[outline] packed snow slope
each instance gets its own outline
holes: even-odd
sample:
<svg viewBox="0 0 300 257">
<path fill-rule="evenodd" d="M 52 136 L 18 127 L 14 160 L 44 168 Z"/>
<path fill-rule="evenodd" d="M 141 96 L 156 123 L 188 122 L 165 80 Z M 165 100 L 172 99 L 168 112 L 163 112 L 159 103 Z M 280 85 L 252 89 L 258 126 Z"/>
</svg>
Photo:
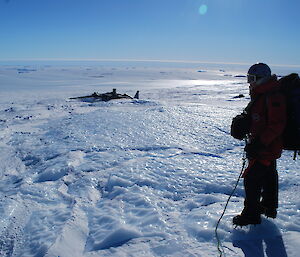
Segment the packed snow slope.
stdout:
<svg viewBox="0 0 300 257">
<path fill-rule="evenodd" d="M 245 77 L 246 67 L 204 66 L 199 68 L 153 67 L 134 66 L 130 64 L 112 67 L 104 65 L 78 66 L 49 66 L 43 65 L 21 66 L 0 66 L 0 150 L 0 256 L 73 256 L 151 256 L 204 257 L 219 256 L 214 229 L 237 179 L 242 165 L 243 143 L 232 138 L 229 134 L 231 119 L 240 112 L 249 100 Z M 292 153 L 285 152 L 278 164 L 280 180 L 280 201 L 277 220 L 263 218 L 262 225 L 233 229 L 231 222 L 233 216 L 241 211 L 243 206 L 243 186 L 241 180 L 217 231 L 227 256 L 299 256 L 300 240 L 299 160 L 292 161 Z M 126 93 L 133 96 L 136 90 L 140 91 L 140 100 L 116 100 L 108 102 L 98 102 L 69 100 L 69 97 L 87 95 L 96 92 L 103 93 L 111 90 L 116 87 L 118 93 Z M 282 68 L 280 76 L 287 74 L 287 70 Z M 242 93 L 245 97 L 235 98 Z"/>
</svg>

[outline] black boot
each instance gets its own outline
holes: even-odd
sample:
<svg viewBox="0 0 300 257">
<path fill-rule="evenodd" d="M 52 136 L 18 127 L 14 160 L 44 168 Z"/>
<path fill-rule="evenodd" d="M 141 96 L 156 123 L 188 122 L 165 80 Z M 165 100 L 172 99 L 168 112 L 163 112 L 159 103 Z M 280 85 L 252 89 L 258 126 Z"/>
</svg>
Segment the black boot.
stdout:
<svg viewBox="0 0 300 257">
<path fill-rule="evenodd" d="M 261 217 L 259 216 L 250 216 L 242 214 L 240 215 L 238 215 L 233 218 L 233 224 L 237 226 L 246 226 L 250 224 L 257 225 L 257 224 L 261 224 Z"/>
<path fill-rule="evenodd" d="M 277 209 L 275 208 L 270 208 L 263 206 L 261 206 L 261 210 L 260 213 L 266 216 L 266 217 L 275 219 L 277 216 Z"/>
</svg>

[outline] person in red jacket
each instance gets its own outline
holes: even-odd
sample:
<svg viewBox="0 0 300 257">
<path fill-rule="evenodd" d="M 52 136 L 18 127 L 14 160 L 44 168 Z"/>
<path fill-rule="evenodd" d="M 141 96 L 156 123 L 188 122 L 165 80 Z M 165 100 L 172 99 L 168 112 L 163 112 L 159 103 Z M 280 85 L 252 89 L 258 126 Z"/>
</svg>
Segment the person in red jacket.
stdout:
<svg viewBox="0 0 300 257">
<path fill-rule="evenodd" d="M 246 156 L 248 160 L 248 166 L 243 173 L 245 194 L 244 208 L 241 214 L 234 217 L 233 222 L 234 225 L 244 226 L 250 224 L 261 224 L 261 214 L 272 218 L 276 218 L 278 205 L 278 174 L 276 168 L 276 161 L 281 155 L 283 147 L 283 143 L 281 138 L 286 122 L 286 109 L 285 98 L 279 91 L 279 83 L 276 75 L 272 75 L 269 66 L 263 63 L 259 63 L 250 67 L 247 78 L 249 85 L 251 101 L 245 109 L 244 113 L 248 120 L 246 131 L 247 131 L 247 142 L 245 148 Z"/>
</svg>

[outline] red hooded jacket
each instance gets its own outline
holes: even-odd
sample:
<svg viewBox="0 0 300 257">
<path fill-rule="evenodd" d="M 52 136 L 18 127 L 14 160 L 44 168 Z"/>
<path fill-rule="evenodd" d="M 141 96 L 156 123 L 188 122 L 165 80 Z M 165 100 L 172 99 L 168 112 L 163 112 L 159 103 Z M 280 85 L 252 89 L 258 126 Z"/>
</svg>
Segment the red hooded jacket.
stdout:
<svg viewBox="0 0 300 257">
<path fill-rule="evenodd" d="M 250 142 L 254 140 L 260 140 L 261 146 L 257 152 L 258 160 L 262 161 L 271 161 L 280 157 L 282 152 L 283 146 L 282 138 L 281 137 L 286 124 L 286 104 L 284 95 L 280 93 L 278 87 L 279 83 L 276 76 L 274 76 L 267 82 L 256 86 L 250 91 L 251 101 L 249 105 L 251 105 L 249 112 L 251 118 L 250 133 Z"/>
</svg>

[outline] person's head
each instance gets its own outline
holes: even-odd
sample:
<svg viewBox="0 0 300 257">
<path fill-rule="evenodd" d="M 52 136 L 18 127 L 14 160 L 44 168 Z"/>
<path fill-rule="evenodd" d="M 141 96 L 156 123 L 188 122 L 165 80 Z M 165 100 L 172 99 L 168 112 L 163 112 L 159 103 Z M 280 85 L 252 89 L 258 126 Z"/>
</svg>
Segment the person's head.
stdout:
<svg viewBox="0 0 300 257">
<path fill-rule="evenodd" d="M 252 65 L 249 69 L 247 75 L 247 81 L 250 85 L 250 87 L 256 86 L 261 84 L 267 81 L 271 78 L 271 70 L 267 64 L 263 63 L 259 63 Z"/>
</svg>

